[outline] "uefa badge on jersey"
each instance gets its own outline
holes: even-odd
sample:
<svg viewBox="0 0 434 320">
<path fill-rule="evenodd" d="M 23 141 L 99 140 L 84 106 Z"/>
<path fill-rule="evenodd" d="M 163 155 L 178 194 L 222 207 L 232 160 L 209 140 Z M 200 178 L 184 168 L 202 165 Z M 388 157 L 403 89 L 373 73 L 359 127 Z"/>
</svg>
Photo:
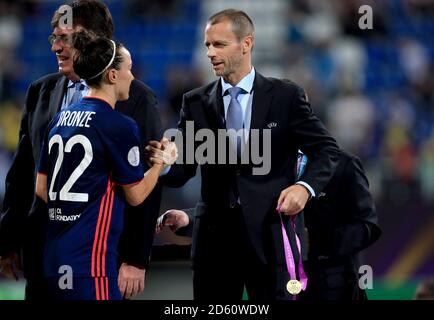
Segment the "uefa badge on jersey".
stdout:
<svg viewBox="0 0 434 320">
<path fill-rule="evenodd" d="M 139 148 L 136 146 L 130 149 L 128 153 L 128 161 L 130 165 L 135 167 L 139 165 L 140 161 L 140 155 Z"/>
</svg>

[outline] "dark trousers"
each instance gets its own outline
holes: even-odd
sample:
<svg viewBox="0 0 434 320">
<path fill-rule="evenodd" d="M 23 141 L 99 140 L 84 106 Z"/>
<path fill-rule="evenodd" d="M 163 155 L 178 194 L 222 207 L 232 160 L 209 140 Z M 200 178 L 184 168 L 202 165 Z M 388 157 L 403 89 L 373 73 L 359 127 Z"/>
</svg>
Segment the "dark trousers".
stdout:
<svg viewBox="0 0 434 320">
<path fill-rule="evenodd" d="M 305 268 L 309 279 L 308 282 L 307 290 L 300 295 L 301 300 L 317 301 L 326 300 L 337 300 L 341 301 L 356 300 L 367 300 L 367 296 L 365 290 L 359 288 L 359 275 L 355 264 L 352 257 L 342 257 L 338 258 L 331 258 L 324 261 L 305 262 Z"/>
<path fill-rule="evenodd" d="M 26 278 L 25 295 L 25 300 L 30 301 L 47 301 L 52 300 L 53 297 L 51 295 L 48 289 L 47 283 L 43 277 L 39 278 L 40 277 L 36 278 Z"/>
<path fill-rule="evenodd" d="M 245 286 L 249 300 L 258 301 L 266 301 L 278 299 L 288 299 L 291 297 L 285 294 L 282 289 L 289 278 L 286 270 L 276 263 L 273 234 L 273 229 L 280 230 L 276 220 L 275 226 L 264 233 L 267 259 L 267 263 L 263 263 L 259 258 L 253 246 L 246 228 L 241 208 L 234 208 L 221 213 L 216 220 L 211 220 L 206 216 L 195 217 L 193 252 L 193 279 L 194 299 L 200 301 L 238 301 L 242 299 Z"/>
<path fill-rule="evenodd" d="M 34 212 L 29 217 L 27 221 L 25 236 L 23 244 L 22 256 L 24 276 L 26 280 L 25 297 L 26 300 L 35 301 L 49 300 L 49 294 L 46 283 L 44 278 L 43 263 L 46 234 L 46 228 L 48 219 L 48 215 L 42 211 Z"/>
</svg>

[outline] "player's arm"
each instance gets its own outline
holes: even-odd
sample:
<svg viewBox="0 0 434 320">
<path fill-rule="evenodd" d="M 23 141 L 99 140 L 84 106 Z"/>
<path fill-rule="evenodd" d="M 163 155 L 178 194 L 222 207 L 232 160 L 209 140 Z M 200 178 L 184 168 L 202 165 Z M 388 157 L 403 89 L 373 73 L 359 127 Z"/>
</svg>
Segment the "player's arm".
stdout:
<svg viewBox="0 0 434 320">
<path fill-rule="evenodd" d="M 119 260 L 133 266 L 144 268 L 148 268 L 150 254 L 154 237 L 154 229 L 160 210 L 162 187 L 158 182 L 157 185 L 141 205 L 133 207 L 127 204 L 124 211 L 124 228 L 121 237 L 119 247 Z M 157 100 L 153 91 L 148 87 L 136 85 L 139 81 L 133 81 L 130 88 L 131 103 L 135 97 L 139 97 L 134 107 L 134 111 L 130 116 L 136 121 L 140 131 L 140 150 L 144 150 L 150 140 L 155 140 L 160 141 L 163 136 L 163 130 Z M 147 165 L 144 152 L 141 152 L 141 160 L 145 171 L 151 167 Z M 127 287 L 130 287 L 131 281 L 129 281 Z M 121 271 L 120 278 L 122 278 Z"/>
<path fill-rule="evenodd" d="M 155 164 L 144 174 L 144 178 L 140 182 L 135 184 L 127 185 L 122 186 L 125 196 L 126 201 L 133 206 L 137 206 L 141 204 L 147 197 L 149 195 L 156 185 L 160 174 L 163 168 L 163 164 Z"/>
<path fill-rule="evenodd" d="M 42 173 L 38 173 L 36 179 L 36 195 L 42 199 L 43 201 L 47 203 L 48 202 L 47 189 L 47 177 L 46 175 Z"/>
</svg>

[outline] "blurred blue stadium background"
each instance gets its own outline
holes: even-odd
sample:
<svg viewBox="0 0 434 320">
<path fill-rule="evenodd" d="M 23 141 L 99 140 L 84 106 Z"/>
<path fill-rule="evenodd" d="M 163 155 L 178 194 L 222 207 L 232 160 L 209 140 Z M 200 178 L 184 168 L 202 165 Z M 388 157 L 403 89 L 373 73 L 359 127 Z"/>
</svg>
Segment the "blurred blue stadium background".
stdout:
<svg viewBox="0 0 434 320">
<path fill-rule="evenodd" d="M 376 244 L 362 253 L 362 263 L 372 265 L 375 277 L 374 288 L 368 292 L 371 299 L 411 299 L 418 282 L 433 276 L 434 266 L 434 1 L 424 0 L 266 0 L 215 1 L 211 0 L 118 1 L 107 1 L 115 22 L 115 35 L 132 53 L 135 76 L 151 86 L 157 95 L 164 128 L 176 126 L 182 93 L 213 79 L 203 43 L 203 29 L 206 18 L 219 10 L 231 7 L 245 10 L 253 19 L 256 29 L 254 64 L 258 71 L 269 76 L 290 78 L 306 89 L 313 108 L 326 124 L 341 146 L 359 156 L 367 170 L 384 234 Z M 4 180 L 15 150 L 24 95 L 29 84 L 45 74 L 58 71 L 55 56 L 51 53 L 47 38 L 51 31 L 50 22 L 52 14 L 63 1 L 0 1 L 0 205 L 4 192 Z M 191 298 L 188 261 L 168 255 L 166 260 L 154 262 L 147 278 L 148 284 L 143 299 Z M 162 209 L 192 207 L 198 198 L 198 178 L 180 190 L 164 190 Z M 0 279 L 0 299 L 22 299 L 22 281 L 17 284 Z M 359 7 L 366 4 L 373 8 L 373 30 L 359 29 Z M 188 240 L 164 233 L 155 238 L 156 250 L 166 244 L 188 245 Z M 175 296 L 170 296 L 164 285 L 172 289 L 178 284 L 184 288 Z"/>
</svg>

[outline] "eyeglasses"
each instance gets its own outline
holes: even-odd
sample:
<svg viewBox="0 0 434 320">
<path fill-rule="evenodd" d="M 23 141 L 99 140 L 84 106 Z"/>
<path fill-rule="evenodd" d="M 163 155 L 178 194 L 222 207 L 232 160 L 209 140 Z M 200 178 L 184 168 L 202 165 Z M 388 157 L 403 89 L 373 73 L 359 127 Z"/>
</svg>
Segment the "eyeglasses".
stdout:
<svg viewBox="0 0 434 320">
<path fill-rule="evenodd" d="M 66 34 L 58 35 L 50 34 L 52 35 L 48 36 L 48 40 L 50 44 L 51 45 L 53 45 L 58 39 L 62 44 L 69 45 L 70 43 L 70 37 L 67 35 Z"/>
</svg>

